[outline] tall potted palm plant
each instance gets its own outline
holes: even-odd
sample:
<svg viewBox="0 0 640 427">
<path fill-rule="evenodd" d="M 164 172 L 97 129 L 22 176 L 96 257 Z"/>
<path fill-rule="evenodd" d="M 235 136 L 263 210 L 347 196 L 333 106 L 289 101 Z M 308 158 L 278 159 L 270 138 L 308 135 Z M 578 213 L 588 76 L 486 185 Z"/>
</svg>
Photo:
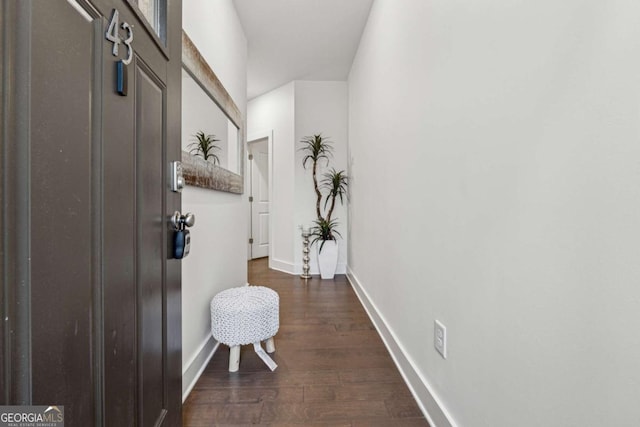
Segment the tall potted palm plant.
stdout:
<svg viewBox="0 0 640 427">
<path fill-rule="evenodd" d="M 322 278 L 333 278 L 337 267 L 338 249 L 336 238 L 341 236 L 337 229 L 339 222 L 332 217 L 337 199 L 342 204 L 347 193 L 348 183 L 348 176 L 344 170 L 337 171 L 334 167 L 323 174 L 322 178 L 318 180 L 318 164 L 324 161 L 328 167 L 329 160 L 333 155 L 333 149 L 332 142 L 320 134 L 305 137 L 301 141 L 302 146 L 299 150 L 304 153 L 302 164 L 305 169 L 309 163 L 311 165 L 316 202 L 315 209 L 316 217 L 310 230 L 312 238 L 312 244 L 316 243 L 320 273 Z"/>
</svg>

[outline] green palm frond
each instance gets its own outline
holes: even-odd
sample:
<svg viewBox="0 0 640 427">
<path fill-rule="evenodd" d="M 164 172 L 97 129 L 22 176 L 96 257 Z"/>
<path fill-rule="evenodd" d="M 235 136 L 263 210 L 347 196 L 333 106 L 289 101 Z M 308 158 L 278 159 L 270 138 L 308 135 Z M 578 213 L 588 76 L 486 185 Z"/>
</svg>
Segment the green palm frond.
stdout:
<svg viewBox="0 0 640 427">
<path fill-rule="evenodd" d="M 196 140 L 189 145 L 190 150 L 190 154 L 202 156 L 206 160 L 211 160 L 215 165 L 220 163 L 219 157 L 214 153 L 214 151 L 222 149 L 214 143 L 220 141 L 219 139 L 215 139 L 217 136 L 210 134 L 206 134 L 202 131 L 198 131 L 194 136 Z"/>
<path fill-rule="evenodd" d="M 319 250 L 321 252 L 325 242 L 328 240 L 336 240 L 335 236 L 343 237 L 337 230 L 338 223 L 337 220 L 329 221 L 322 218 L 317 218 L 319 219 L 314 220 L 314 226 L 310 230 L 310 236 L 314 236 L 311 242 L 311 245 L 318 241 L 322 241 L 321 242 Z"/>
<path fill-rule="evenodd" d="M 316 214 L 317 218 L 322 218 L 320 208 L 322 197 L 317 179 L 317 164 L 321 159 L 325 159 L 328 166 L 329 158 L 332 154 L 332 142 L 328 139 L 319 134 L 304 137 L 300 142 L 304 145 L 299 150 L 306 154 L 304 156 L 302 162 L 305 169 L 307 162 L 312 161 L 312 172 L 314 188 L 316 195 Z"/>
<path fill-rule="evenodd" d="M 320 134 L 316 134 L 314 135 L 305 137 L 300 141 L 303 145 L 299 150 L 305 153 L 305 154 L 302 160 L 303 165 L 306 169 L 306 165 L 310 160 L 314 166 L 322 159 L 325 159 L 328 164 L 329 157 L 332 157 L 333 151 L 332 143 L 329 139 L 324 137 Z"/>
<path fill-rule="evenodd" d="M 321 182 L 322 189 L 327 189 L 329 192 L 325 200 L 324 207 L 325 211 L 330 200 L 331 202 L 331 206 L 326 218 L 330 220 L 335 203 L 336 198 L 339 198 L 341 204 L 344 204 L 344 197 L 347 193 L 348 181 L 348 177 L 344 170 L 337 171 L 334 167 L 330 171 L 325 173 Z"/>
</svg>

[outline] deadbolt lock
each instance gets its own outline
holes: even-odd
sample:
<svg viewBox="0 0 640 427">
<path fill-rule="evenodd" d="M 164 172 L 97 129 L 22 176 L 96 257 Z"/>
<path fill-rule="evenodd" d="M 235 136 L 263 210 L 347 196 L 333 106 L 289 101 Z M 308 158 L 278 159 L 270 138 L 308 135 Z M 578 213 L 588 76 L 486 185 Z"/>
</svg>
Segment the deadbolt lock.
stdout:
<svg viewBox="0 0 640 427">
<path fill-rule="evenodd" d="M 181 192 L 185 185 L 185 181 L 183 175 L 181 162 L 177 161 L 170 162 L 170 185 L 171 191 L 176 192 Z"/>
</svg>

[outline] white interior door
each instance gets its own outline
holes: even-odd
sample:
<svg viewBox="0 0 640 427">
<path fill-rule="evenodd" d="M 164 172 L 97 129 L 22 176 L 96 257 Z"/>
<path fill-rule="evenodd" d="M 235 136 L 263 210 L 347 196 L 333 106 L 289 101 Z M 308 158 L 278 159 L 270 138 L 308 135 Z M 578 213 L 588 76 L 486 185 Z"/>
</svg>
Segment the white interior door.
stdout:
<svg viewBox="0 0 640 427">
<path fill-rule="evenodd" d="M 269 229 L 270 201 L 268 175 L 268 139 L 264 138 L 249 144 L 251 177 L 251 201 L 252 233 L 251 256 L 252 259 L 269 256 Z"/>
</svg>

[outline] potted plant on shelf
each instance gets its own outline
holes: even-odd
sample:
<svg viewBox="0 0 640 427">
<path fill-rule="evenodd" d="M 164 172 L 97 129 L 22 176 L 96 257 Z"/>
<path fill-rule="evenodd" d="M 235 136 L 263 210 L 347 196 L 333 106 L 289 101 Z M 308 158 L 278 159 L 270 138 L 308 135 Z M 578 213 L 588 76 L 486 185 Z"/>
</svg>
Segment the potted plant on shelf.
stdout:
<svg viewBox="0 0 640 427">
<path fill-rule="evenodd" d="M 205 161 L 212 161 L 214 165 L 220 163 L 219 157 L 213 152 L 221 148 L 214 143 L 220 141 L 219 139 L 215 139 L 216 136 L 211 134 L 206 134 L 202 131 L 198 131 L 194 136 L 196 140 L 189 145 L 190 150 L 190 154 L 203 157 Z"/>
<path fill-rule="evenodd" d="M 339 222 L 332 218 L 337 198 L 343 204 L 348 186 L 348 177 L 344 170 L 338 171 L 334 168 L 324 173 L 322 179 L 318 181 L 318 163 L 324 160 L 328 166 L 330 158 L 333 154 L 332 142 L 320 134 L 305 137 L 300 141 L 303 145 L 300 149 L 304 154 L 302 161 L 304 169 L 310 162 L 312 170 L 314 190 L 316 195 L 316 217 L 310 230 L 310 235 L 313 236 L 312 244 L 319 242 L 316 246 L 318 254 L 318 263 L 322 279 L 333 278 L 337 267 L 338 253 L 338 248 L 336 237 L 342 237 L 337 229 Z M 324 197 L 324 205 L 321 203 Z"/>
</svg>

